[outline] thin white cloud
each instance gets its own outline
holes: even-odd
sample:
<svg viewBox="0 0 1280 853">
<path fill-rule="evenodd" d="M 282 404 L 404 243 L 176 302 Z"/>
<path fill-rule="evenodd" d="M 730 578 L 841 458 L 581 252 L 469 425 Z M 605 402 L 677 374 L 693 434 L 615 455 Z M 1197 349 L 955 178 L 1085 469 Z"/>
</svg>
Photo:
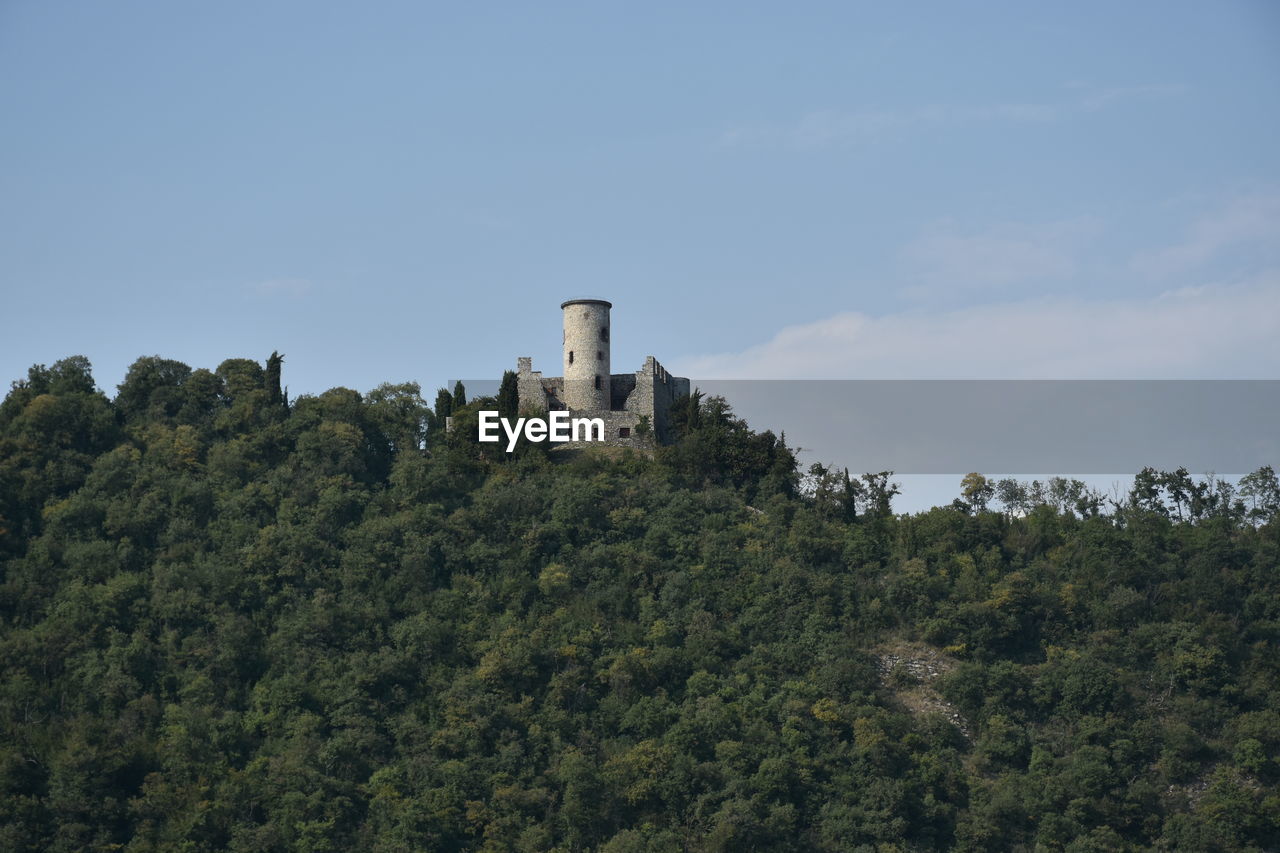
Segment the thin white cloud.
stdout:
<svg viewBox="0 0 1280 853">
<path fill-rule="evenodd" d="M 1004 223 L 974 232 L 964 232 L 948 221 L 936 224 L 902 250 L 901 261 L 909 284 L 904 292 L 911 296 L 935 298 L 946 293 L 1022 285 L 1041 280 L 1066 278 L 1076 272 L 1078 251 L 1099 229 L 1098 223 L 1089 218 L 1041 224 Z"/>
<path fill-rule="evenodd" d="M 1236 199 L 1214 214 L 1204 217 L 1193 225 L 1183 241 L 1175 245 L 1137 255 L 1132 264 L 1134 271 L 1156 278 L 1163 278 L 1194 270 L 1225 250 L 1255 244 L 1280 246 L 1280 195 L 1259 195 Z"/>
<path fill-rule="evenodd" d="M 1033 378 L 1037 379 L 1274 378 L 1280 375 L 1280 271 L 1271 271 L 1244 283 L 1175 290 L 1155 297 L 1119 299 L 1056 299 L 1000 303 L 934 313 L 912 312 L 877 317 L 851 312 L 780 330 L 772 340 L 741 352 L 716 354 L 686 359 L 673 365 L 678 374 L 707 379 L 974 379 Z"/>
<path fill-rule="evenodd" d="M 1071 101 L 1047 102 L 1014 102 L 983 105 L 932 105 L 905 110 L 885 111 L 846 111 L 830 109 L 811 112 L 790 123 L 743 126 L 729 129 L 720 134 L 719 145 L 726 148 L 768 148 L 777 147 L 806 150 L 858 143 L 904 129 L 984 122 L 1036 123 L 1058 121 L 1077 114 L 1101 110 L 1117 102 L 1139 98 L 1165 97 L 1183 92 L 1185 87 L 1171 85 L 1145 85 L 1107 88 L 1091 92 Z"/>
</svg>

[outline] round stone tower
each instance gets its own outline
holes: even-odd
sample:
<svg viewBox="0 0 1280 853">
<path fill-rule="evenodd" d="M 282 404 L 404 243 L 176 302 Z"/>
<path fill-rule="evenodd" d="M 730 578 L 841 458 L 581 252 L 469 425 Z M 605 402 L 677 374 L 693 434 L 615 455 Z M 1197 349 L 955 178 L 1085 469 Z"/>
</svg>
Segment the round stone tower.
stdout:
<svg viewBox="0 0 1280 853">
<path fill-rule="evenodd" d="M 597 299 L 573 299 L 562 303 L 564 338 L 564 403 L 572 410 L 610 410 L 610 302 Z"/>
</svg>

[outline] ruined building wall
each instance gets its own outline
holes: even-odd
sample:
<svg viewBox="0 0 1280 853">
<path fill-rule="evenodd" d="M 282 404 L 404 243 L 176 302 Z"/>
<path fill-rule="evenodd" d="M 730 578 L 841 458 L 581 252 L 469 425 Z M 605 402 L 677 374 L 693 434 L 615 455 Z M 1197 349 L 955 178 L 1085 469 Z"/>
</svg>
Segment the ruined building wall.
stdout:
<svg viewBox="0 0 1280 853">
<path fill-rule="evenodd" d="M 653 356 L 648 356 L 641 370 L 635 374 L 635 389 L 627 398 L 626 409 L 649 416 L 656 438 L 667 442 L 671 437 L 670 409 L 676 397 L 689 394 L 689 383 L 687 379 L 671 376 Z"/>
<path fill-rule="evenodd" d="M 541 372 L 533 371 L 531 357 L 518 358 L 517 384 L 522 415 L 567 409 L 576 416 L 599 417 L 605 422 L 605 443 L 617 446 L 649 446 L 654 441 L 667 442 L 672 440 L 670 409 L 676 399 L 690 392 L 689 379 L 673 376 L 652 356 L 647 356 L 641 369 L 635 372 L 612 375 L 609 371 L 609 311 L 612 305 L 604 300 L 582 299 L 565 301 L 562 305 L 564 328 L 564 377 L 543 377 Z M 648 431 L 642 435 L 641 422 L 647 419 Z"/>
<path fill-rule="evenodd" d="M 547 391 L 544 387 L 544 380 L 540 371 L 532 371 L 532 357 L 519 357 L 517 364 L 517 386 L 519 401 L 519 414 L 524 415 L 547 411 L 551 408 L 549 404 Z"/>
<path fill-rule="evenodd" d="M 617 374 L 612 376 L 610 380 L 611 395 L 610 410 L 624 410 L 628 408 L 627 402 L 637 386 L 637 374 Z"/>
</svg>

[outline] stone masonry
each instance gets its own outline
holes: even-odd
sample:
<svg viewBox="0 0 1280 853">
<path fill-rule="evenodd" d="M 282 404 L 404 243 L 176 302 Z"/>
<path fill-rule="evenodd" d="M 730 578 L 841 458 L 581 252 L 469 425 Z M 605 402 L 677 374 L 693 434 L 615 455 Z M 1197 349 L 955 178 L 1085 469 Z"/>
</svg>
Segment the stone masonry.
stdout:
<svg viewBox="0 0 1280 853">
<path fill-rule="evenodd" d="M 614 446 L 646 447 L 655 441 L 663 443 L 672 441 L 670 413 L 672 402 L 689 393 L 690 385 L 688 378 L 672 377 L 653 356 L 648 356 L 640 370 L 633 373 L 610 374 L 610 302 L 597 299 L 573 299 L 562 303 L 564 376 L 547 378 L 532 369 L 532 357 L 520 357 L 517 361 L 517 380 L 521 415 L 530 415 L 565 409 L 574 417 L 601 418 L 605 425 L 605 443 Z M 648 424 L 648 435 L 641 425 Z"/>
</svg>

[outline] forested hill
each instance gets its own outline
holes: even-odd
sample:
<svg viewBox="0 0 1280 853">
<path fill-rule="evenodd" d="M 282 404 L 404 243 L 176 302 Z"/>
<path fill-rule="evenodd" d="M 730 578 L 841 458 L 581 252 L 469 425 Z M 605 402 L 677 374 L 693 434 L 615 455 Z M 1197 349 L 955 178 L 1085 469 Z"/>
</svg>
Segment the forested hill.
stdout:
<svg viewBox="0 0 1280 853">
<path fill-rule="evenodd" d="M 153 357 L 138 360 L 112 400 L 97 390 L 84 358 L 33 368 L 0 405 L 0 851 L 830 850 L 1274 850 L 1280 848 L 1280 526 L 1275 473 L 1263 468 L 1237 486 L 1148 470 L 1128 498 L 1107 502 L 1068 481 L 1026 485 L 968 477 L 954 505 L 911 516 L 893 514 L 890 477 L 798 468 L 784 441 L 739 422 L 722 400 L 691 398 L 680 407 L 680 443 L 652 454 L 548 454 L 535 444 L 508 455 L 435 427 L 445 414 L 464 426 L 475 407 L 460 388 L 428 407 L 413 384 L 286 399 L 275 354 L 266 364 L 232 358 L 212 372 Z"/>
</svg>

